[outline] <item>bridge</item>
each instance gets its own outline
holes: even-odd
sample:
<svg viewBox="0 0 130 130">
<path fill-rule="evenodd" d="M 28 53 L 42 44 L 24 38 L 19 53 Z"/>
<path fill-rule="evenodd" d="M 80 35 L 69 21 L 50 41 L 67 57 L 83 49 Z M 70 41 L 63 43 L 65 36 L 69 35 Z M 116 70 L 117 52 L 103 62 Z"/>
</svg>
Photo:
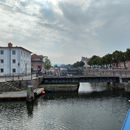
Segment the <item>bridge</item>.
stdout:
<svg viewBox="0 0 130 130">
<path fill-rule="evenodd" d="M 100 82 L 108 82 L 106 83 L 110 82 L 115 83 L 125 82 L 129 82 L 130 80 L 130 78 L 126 77 L 121 78 L 119 77 L 109 77 L 111 76 L 107 77 L 109 76 L 104 77 L 106 76 L 102 77 L 90 76 L 80 76 L 66 77 L 68 76 L 64 77 L 63 76 L 61 77 L 45 77 L 43 78 L 43 82 L 41 83 L 46 84 L 65 84 L 63 83 L 70 84 L 82 82 L 91 82 L 89 83 L 95 82 L 99 83 Z"/>
<path fill-rule="evenodd" d="M 88 69 L 85 73 L 84 75 L 72 76 L 49 76 L 45 75 L 43 79 L 43 84 L 53 84 L 68 83 L 72 83 L 87 82 L 111 82 L 115 83 L 128 82 L 130 81 L 130 72 L 129 70 L 113 69 L 115 70 L 101 69 Z"/>
<path fill-rule="evenodd" d="M 98 83 L 103 83 L 112 84 L 115 90 L 117 86 L 117 90 L 118 88 L 118 87 L 122 89 L 123 86 L 122 83 L 125 82 L 125 84 L 129 82 L 130 82 L 130 73 L 126 73 L 126 72 L 121 73 L 121 71 L 119 72 L 120 71 L 111 72 L 113 71 L 109 72 L 111 71 L 103 72 L 105 71 L 101 72 L 102 71 L 98 72 L 95 72 L 97 71 L 93 72 L 91 70 L 91 73 L 87 73 L 86 75 L 72 76 L 50 76 L 44 75 L 43 77 L 43 81 L 41 82 L 41 86 L 42 84 L 46 92 L 47 91 L 53 91 L 51 92 L 56 91 L 56 92 L 63 91 L 67 91 L 65 92 L 72 91 L 70 92 L 75 91 L 77 92 L 79 88 L 79 83 L 81 82 Z M 129 87 L 125 90 L 130 91 L 129 88 Z M 120 84 L 119 86 L 116 84 Z M 108 72 L 110 73 L 107 73 Z M 124 89 L 126 88 L 123 88 Z"/>
</svg>

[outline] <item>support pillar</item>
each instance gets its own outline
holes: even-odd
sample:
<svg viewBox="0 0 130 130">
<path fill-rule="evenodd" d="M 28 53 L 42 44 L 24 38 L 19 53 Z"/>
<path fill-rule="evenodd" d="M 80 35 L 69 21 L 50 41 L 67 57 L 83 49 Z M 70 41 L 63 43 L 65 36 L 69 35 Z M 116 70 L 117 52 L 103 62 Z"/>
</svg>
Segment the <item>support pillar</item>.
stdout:
<svg viewBox="0 0 130 130">
<path fill-rule="evenodd" d="M 28 80 L 27 87 L 27 101 L 29 101 L 29 102 L 34 100 L 34 94 L 32 81 L 31 79 L 29 82 Z"/>
</svg>

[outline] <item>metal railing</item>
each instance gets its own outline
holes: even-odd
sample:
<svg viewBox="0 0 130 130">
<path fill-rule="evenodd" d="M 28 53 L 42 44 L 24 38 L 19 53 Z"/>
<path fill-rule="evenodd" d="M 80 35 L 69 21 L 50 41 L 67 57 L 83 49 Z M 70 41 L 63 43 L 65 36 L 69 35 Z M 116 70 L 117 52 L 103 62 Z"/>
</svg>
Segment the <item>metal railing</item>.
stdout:
<svg viewBox="0 0 130 130">
<path fill-rule="evenodd" d="M 130 70 L 115 69 L 110 69 L 112 70 L 108 69 L 88 69 L 85 71 L 85 75 L 88 76 L 98 76 L 102 77 L 103 76 L 108 77 L 106 76 L 118 77 L 122 77 L 120 78 L 126 77 L 124 78 L 130 77 Z"/>
</svg>

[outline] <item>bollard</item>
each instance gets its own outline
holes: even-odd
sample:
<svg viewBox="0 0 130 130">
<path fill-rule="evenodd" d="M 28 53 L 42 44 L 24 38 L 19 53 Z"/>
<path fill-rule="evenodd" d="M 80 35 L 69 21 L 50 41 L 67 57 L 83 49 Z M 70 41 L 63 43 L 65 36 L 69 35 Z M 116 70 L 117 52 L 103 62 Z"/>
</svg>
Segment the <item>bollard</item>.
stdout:
<svg viewBox="0 0 130 130">
<path fill-rule="evenodd" d="M 27 82 L 27 101 L 28 101 L 30 102 L 34 100 L 34 94 L 33 87 L 32 80 L 31 80 Z"/>
</svg>

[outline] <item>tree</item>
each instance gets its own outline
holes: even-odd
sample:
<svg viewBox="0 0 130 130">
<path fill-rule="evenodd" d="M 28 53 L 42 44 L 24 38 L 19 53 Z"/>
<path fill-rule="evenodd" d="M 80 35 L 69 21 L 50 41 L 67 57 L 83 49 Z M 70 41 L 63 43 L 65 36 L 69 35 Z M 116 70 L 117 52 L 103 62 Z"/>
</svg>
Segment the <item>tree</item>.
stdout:
<svg viewBox="0 0 130 130">
<path fill-rule="evenodd" d="M 84 62 L 80 61 L 81 62 L 78 61 L 72 65 L 75 69 L 76 68 L 82 67 L 86 64 Z"/>
<path fill-rule="evenodd" d="M 56 64 L 53 66 L 56 68 L 59 66 Z"/>
<path fill-rule="evenodd" d="M 93 67 L 97 66 L 101 66 L 102 62 L 101 57 L 95 55 L 91 57 L 88 63 L 90 66 L 95 66 Z"/>
<path fill-rule="evenodd" d="M 120 61 L 124 63 L 124 68 L 127 69 L 126 64 L 127 59 L 126 52 L 124 52 L 120 51 Z"/>
<path fill-rule="evenodd" d="M 116 66 L 117 68 L 118 66 L 118 65 L 121 60 L 120 55 L 121 55 L 120 51 L 117 51 L 117 50 L 113 52 L 112 55 L 112 60 L 114 64 L 115 62 Z"/>
<path fill-rule="evenodd" d="M 106 67 L 110 67 L 111 69 L 112 65 L 112 54 L 106 54 L 106 55 L 102 57 L 102 64 L 106 66 Z"/>
<path fill-rule="evenodd" d="M 51 62 L 48 58 L 47 56 L 44 60 L 44 68 L 48 70 L 51 68 Z"/>
<path fill-rule="evenodd" d="M 127 49 L 126 52 L 126 60 L 129 61 L 130 59 L 130 49 Z"/>
<path fill-rule="evenodd" d="M 126 52 L 119 51 L 117 50 L 115 51 L 111 54 L 107 54 L 102 57 L 97 56 L 95 55 L 90 58 L 88 62 L 89 65 L 95 67 L 95 66 L 97 67 L 101 66 L 102 67 L 110 68 L 109 67 L 111 68 L 113 64 L 116 65 L 117 68 L 119 65 L 119 63 L 124 63 L 124 68 L 127 69 L 126 65 L 126 61 L 130 61 L 130 49 L 127 49 Z"/>
<path fill-rule="evenodd" d="M 116 64 L 116 67 L 118 67 L 118 64 L 121 62 L 125 63 L 124 64 L 125 69 L 126 67 L 126 59 L 127 61 L 126 56 L 126 52 L 118 51 L 117 50 L 113 52 L 112 57 L 112 62 Z"/>
</svg>

